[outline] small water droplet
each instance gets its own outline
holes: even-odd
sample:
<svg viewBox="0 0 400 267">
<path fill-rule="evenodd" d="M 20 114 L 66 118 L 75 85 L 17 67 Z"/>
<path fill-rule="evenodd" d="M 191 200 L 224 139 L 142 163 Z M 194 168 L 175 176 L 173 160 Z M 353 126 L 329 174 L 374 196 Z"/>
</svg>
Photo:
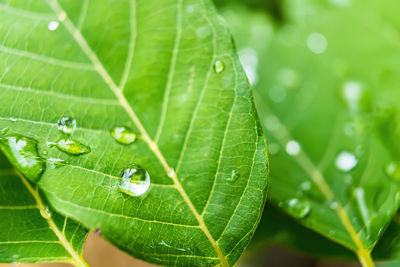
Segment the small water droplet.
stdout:
<svg viewBox="0 0 400 267">
<path fill-rule="evenodd" d="M 168 172 L 168 176 L 171 178 L 175 176 L 175 172 L 174 168 L 170 168 Z"/>
<path fill-rule="evenodd" d="M 287 201 L 282 205 L 284 210 L 289 213 L 289 214 L 295 218 L 300 219 L 304 218 L 310 213 L 311 207 L 310 203 L 308 201 L 300 200 L 296 198 L 294 198 Z"/>
<path fill-rule="evenodd" d="M 343 151 L 341 152 L 340 152 L 336 159 L 336 160 L 335 164 L 338 169 L 342 171 L 347 172 L 351 171 L 357 165 L 358 161 L 355 155 L 347 151 Z"/>
<path fill-rule="evenodd" d="M 59 130 L 66 134 L 72 134 L 76 128 L 76 121 L 74 118 L 67 116 L 65 116 L 58 120 L 58 130 Z"/>
<path fill-rule="evenodd" d="M 9 120 L 13 122 L 16 122 L 18 120 L 14 117 L 10 117 Z"/>
<path fill-rule="evenodd" d="M 54 31 L 58 28 L 59 24 L 59 22 L 57 21 L 50 21 L 48 24 L 48 28 L 50 31 Z"/>
<path fill-rule="evenodd" d="M 124 169 L 121 173 L 122 180 L 117 184 L 119 185 L 113 187 L 124 193 L 128 195 L 135 196 L 139 196 L 147 192 L 150 186 L 150 177 L 147 171 L 142 167 L 136 164 L 132 164 L 129 168 Z"/>
<path fill-rule="evenodd" d="M 51 214 L 50 210 L 48 206 L 47 205 L 44 209 L 40 209 L 40 213 L 42 217 L 46 219 L 50 219 L 51 218 Z"/>
<path fill-rule="evenodd" d="M 226 181 L 227 179 L 227 181 L 234 182 L 240 177 L 240 173 L 237 171 L 236 170 L 232 170 L 231 173 L 231 175 L 227 177 Z"/>
<path fill-rule="evenodd" d="M 55 158 L 50 158 L 48 159 L 47 160 L 47 161 L 51 167 L 53 169 L 58 168 L 64 166 L 62 163 L 64 162 L 64 160 Z"/>
<path fill-rule="evenodd" d="M 219 60 L 217 60 L 214 65 L 214 70 L 216 73 L 220 73 L 224 70 L 225 66 L 223 62 Z"/>
<path fill-rule="evenodd" d="M 5 136 L 0 138 L 0 145 L 3 149 L 3 151 L 8 158 L 26 178 L 33 182 L 37 182 L 45 169 L 45 161 L 39 156 L 37 148 L 37 141 L 31 138 L 20 135 L 14 135 Z"/>
<path fill-rule="evenodd" d="M 57 143 L 46 142 L 48 146 L 56 146 L 60 151 L 73 155 L 79 155 L 84 154 L 92 152 L 91 151 L 90 147 L 83 144 L 75 140 L 70 139 L 66 138 L 61 138 L 61 139 L 57 141 Z"/>
<path fill-rule="evenodd" d="M 393 161 L 391 162 L 385 166 L 385 172 L 388 177 L 398 182 L 400 182 L 400 163 L 395 161 Z"/>
<path fill-rule="evenodd" d="M 300 152 L 301 148 L 300 144 L 296 141 L 294 140 L 292 140 L 288 142 L 286 146 L 286 150 L 288 154 L 294 156 L 294 155 L 298 155 Z"/>
<path fill-rule="evenodd" d="M 131 131 L 128 127 L 120 126 L 116 126 L 112 128 L 110 132 L 111 136 L 119 143 L 127 145 L 132 144 L 136 139 L 137 135 Z"/>
<path fill-rule="evenodd" d="M 316 54 L 320 54 L 324 52 L 325 52 L 326 49 L 328 44 L 327 40 L 325 36 L 319 33 L 311 33 L 307 38 L 307 46 L 311 52 L 315 53 Z"/>
<path fill-rule="evenodd" d="M 312 185 L 313 184 L 309 181 L 305 181 L 300 184 L 300 189 L 303 191 L 309 191 L 311 189 Z"/>
</svg>

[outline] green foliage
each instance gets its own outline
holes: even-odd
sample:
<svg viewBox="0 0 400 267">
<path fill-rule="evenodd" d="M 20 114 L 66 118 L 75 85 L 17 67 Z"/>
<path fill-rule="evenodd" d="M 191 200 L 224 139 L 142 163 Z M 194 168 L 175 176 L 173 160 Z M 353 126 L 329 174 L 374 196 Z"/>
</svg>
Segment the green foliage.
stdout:
<svg viewBox="0 0 400 267">
<path fill-rule="evenodd" d="M 68 262 L 77 263 L 81 262 L 81 255 L 87 231 L 69 218 L 61 216 L 50 208 L 46 203 L 36 186 L 29 183 L 24 177 L 14 170 L 1 153 L 0 155 L 0 232 L 0 256 L 1 262 L 38 262 L 47 261 Z"/>
<path fill-rule="evenodd" d="M 400 7 L 396 1 L 371 1 L 367 3 L 360 1 L 301 1 L 293 0 L 287 2 L 285 7 L 289 15 L 286 24 L 275 28 L 266 15 L 236 6 L 224 9 L 223 13 L 233 31 L 242 61 L 256 92 L 256 100 L 269 143 L 271 162 L 271 182 L 269 198 L 270 203 L 282 209 L 303 225 L 356 253 L 364 266 L 373 266 L 369 254 L 389 224 L 399 205 L 399 166 L 398 162 L 399 112 L 397 101 L 399 97 L 398 87 L 400 80 L 397 74 L 399 70 L 398 51 L 400 21 L 394 11 Z M 321 254 L 322 247 L 310 246 L 314 253 Z M 263 217 L 270 222 L 272 217 L 267 210 Z M 303 234 L 295 234 L 300 239 Z M 260 225 L 271 225 L 267 222 Z"/>
<path fill-rule="evenodd" d="M 9 129 L 2 138 L 6 141 L 9 136 L 22 135 L 28 143 L 3 143 L 2 148 L 16 168 L 28 176 L 23 155 L 46 163 L 43 174 L 33 179 L 54 209 L 91 230 L 100 229 L 104 237 L 133 256 L 158 264 L 189 266 L 234 265 L 252 237 L 261 215 L 265 200 L 267 183 L 267 163 L 264 138 L 247 79 L 241 67 L 226 26 L 217 15 L 211 2 L 194 0 L 100 1 L 3 1 L 0 6 L 0 100 L 0 129 Z M 8 261 L 10 255 L 0 253 L 0 261 Z M 57 255 L 48 250 L 42 250 L 54 260 Z M 3 226 L 2 232 L 10 233 L 9 226 Z M 142 170 L 140 179 L 136 179 L 138 169 Z M 36 261 L 46 260 L 38 253 Z M 10 194 L 16 194 L 13 188 L 7 188 Z"/>
</svg>

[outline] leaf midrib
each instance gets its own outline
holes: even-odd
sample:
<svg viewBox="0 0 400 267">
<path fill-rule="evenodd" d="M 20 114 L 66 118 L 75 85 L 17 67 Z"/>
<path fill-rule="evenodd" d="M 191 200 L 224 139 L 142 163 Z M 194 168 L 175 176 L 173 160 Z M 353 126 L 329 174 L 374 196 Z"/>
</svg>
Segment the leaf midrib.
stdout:
<svg viewBox="0 0 400 267">
<path fill-rule="evenodd" d="M 48 0 L 47 2 L 52 9 L 82 50 L 88 57 L 101 77 L 116 97 L 121 105 L 138 129 L 142 136 L 142 138 L 157 158 L 163 167 L 166 173 L 172 180 L 176 188 L 194 215 L 199 224 L 199 227 L 207 237 L 217 254 L 220 261 L 223 266 L 229 266 L 227 260 L 218 244 L 212 236 L 205 223 L 201 215 L 197 211 L 183 187 L 178 178 L 177 175 L 169 165 L 160 150 L 157 144 L 151 139 L 146 130 L 123 94 L 121 88 L 117 86 L 97 56 L 88 44 L 86 40 L 81 33 L 79 29 L 75 27 L 68 17 L 67 13 L 65 11 L 59 4 L 57 0 Z"/>
</svg>

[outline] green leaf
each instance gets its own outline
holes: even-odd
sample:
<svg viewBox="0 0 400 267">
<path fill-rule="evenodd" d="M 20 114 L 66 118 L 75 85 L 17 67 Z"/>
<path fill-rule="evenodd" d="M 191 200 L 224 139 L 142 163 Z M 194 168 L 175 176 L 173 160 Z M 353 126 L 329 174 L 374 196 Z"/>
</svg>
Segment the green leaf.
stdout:
<svg viewBox="0 0 400 267">
<path fill-rule="evenodd" d="M 229 32 L 209 1 L 158 0 L 136 1 L 51 1 L 14 1 L 11 7 L 4 3 L 0 9 L 2 20 L 0 28 L 1 52 L 0 56 L 1 84 L 0 127 L 10 128 L 6 135 L 20 134 L 37 141 L 37 153 L 47 161 L 46 168 L 38 183 L 49 201 L 59 212 L 78 221 L 90 229 L 101 229 L 104 237 L 136 257 L 162 265 L 234 265 L 252 236 L 260 218 L 265 200 L 267 181 L 267 164 L 264 139 L 247 80 L 234 50 Z M 141 175 L 132 175 L 133 169 L 140 170 Z M 147 172 L 151 185 L 147 191 Z M 74 118 L 77 126 L 72 135 L 73 123 Z"/>
<path fill-rule="evenodd" d="M 87 231 L 69 218 L 61 216 L 51 209 L 46 203 L 39 192 L 37 187 L 29 183 L 20 173 L 15 171 L 1 153 L 0 155 L 0 253 L 0 262 L 49 262 L 53 261 L 62 262 L 69 262 L 81 266 L 85 266 L 85 263 L 81 256 L 84 243 L 87 233 Z"/>
<path fill-rule="evenodd" d="M 395 102 L 399 99 L 398 85 L 400 81 L 397 74 L 400 66 L 394 58 L 398 58 L 398 16 L 392 11 L 400 7 L 394 1 L 371 1 L 367 4 L 361 1 L 355 1 L 343 6 L 317 1 L 293 1 L 286 2 L 290 23 L 282 27 L 275 28 L 264 14 L 231 9 L 224 12 L 238 41 L 239 54 L 253 81 L 260 114 L 269 139 L 269 151 L 271 155 L 271 184 L 269 198 L 274 205 L 279 206 L 303 225 L 355 252 L 364 266 L 373 266 L 370 252 L 389 223 L 399 206 L 399 169 L 398 160 L 399 120 L 393 119 L 400 113 Z"/>
</svg>

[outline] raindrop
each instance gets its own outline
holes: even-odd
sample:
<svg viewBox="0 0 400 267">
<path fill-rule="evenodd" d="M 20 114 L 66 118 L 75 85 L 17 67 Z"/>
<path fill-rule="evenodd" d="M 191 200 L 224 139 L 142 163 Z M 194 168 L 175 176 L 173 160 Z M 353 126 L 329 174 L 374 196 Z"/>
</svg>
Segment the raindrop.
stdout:
<svg viewBox="0 0 400 267">
<path fill-rule="evenodd" d="M 42 217 L 46 219 L 50 219 L 51 218 L 51 214 L 50 210 L 48 206 L 47 205 L 44 209 L 40 209 L 40 213 Z"/>
<path fill-rule="evenodd" d="M 131 144 L 136 140 L 137 136 L 136 134 L 132 132 L 130 128 L 122 126 L 116 126 L 112 128 L 110 132 L 111 135 L 118 143 L 127 145 Z"/>
<path fill-rule="evenodd" d="M 10 117 L 9 120 L 13 122 L 16 122 L 18 120 L 14 117 Z"/>
<path fill-rule="evenodd" d="M 340 170 L 346 172 L 350 171 L 357 165 L 358 161 L 355 155 L 347 151 L 343 151 L 341 152 L 340 152 L 336 159 L 335 166 Z"/>
<path fill-rule="evenodd" d="M 64 166 L 62 163 L 64 162 L 64 160 L 55 158 L 51 158 L 47 159 L 47 161 L 49 164 L 52 170 L 53 169 L 58 168 Z"/>
<path fill-rule="evenodd" d="M 217 60 L 214 65 L 214 70 L 216 73 L 220 73 L 224 70 L 225 66 L 223 62 L 219 60 Z"/>
<path fill-rule="evenodd" d="M 122 180 L 120 180 L 118 185 L 113 187 L 126 194 L 132 196 L 139 196 L 147 192 L 150 186 L 150 177 L 147 171 L 142 167 L 136 164 L 134 164 L 128 168 L 124 169 L 121 173 Z"/>
<path fill-rule="evenodd" d="M 67 116 L 65 116 L 58 120 L 58 130 L 59 130 L 66 134 L 72 134 L 76 128 L 76 121 L 74 118 Z"/>
<path fill-rule="evenodd" d="M 174 168 L 170 168 L 167 175 L 171 178 L 175 176 L 175 172 Z"/>
<path fill-rule="evenodd" d="M 47 145 L 50 146 L 56 146 L 60 151 L 73 155 L 78 155 L 85 154 L 91 152 L 91 151 L 90 147 L 83 144 L 77 141 L 70 139 L 66 138 L 62 138 L 56 143 L 52 143 L 48 142 Z"/>
<path fill-rule="evenodd" d="M 234 182 L 240 177 L 240 173 L 238 171 L 234 170 L 232 170 L 231 173 L 231 175 L 226 178 L 227 181 Z"/>
<path fill-rule="evenodd" d="M 3 149 L 3 151 L 9 159 L 26 178 L 33 182 L 37 182 L 45 169 L 45 161 L 39 156 L 37 148 L 37 141 L 31 138 L 26 137 L 21 135 L 9 135 L 4 137 L 0 137 L 0 145 Z"/>
<path fill-rule="evenodd" d="M 294 199 L 287 200 L 283 205 L 284 210 L 288 213 L 295 218 L 300 219 L 304 218 L 305 217 L 310 213 L 311 207 L 310 203 L 308 201 L 300 200 L 296 198 L 292 198 Z"/>
<path fill-rule="evenodd" d="M 300 144 L 296 141 L 294 140 L 290 140 L 286 145 L 286 150 L 288 154 L 294 156 L 299 154 L 301 149 L 301 148 Z"/>
<path fill-rule="evenodd" d="M 57 29 L 59 25 L 59 22 L 55 21 L 50 21 L 48 24 L 48 29 L 51 31 L 53 31 Z"/>
<path fill-rule="evenodd" d="M 398 162 L 392 161 L 394 162 L 391 162 L 385 166 L 385 172 L 387 176 L 396 181 L 400 182 L 400 166 L 399 162 Z"/>
<path fill-rule="evenodd" d="M 307 38 L 307 46 L 311 52 L 315 53 L 316 54 L 320 54 L 324 52 L 326 50 L 327 46 L 327 40 L 325 36 L 319 33 L 311 33 Z"/>
</svg>

